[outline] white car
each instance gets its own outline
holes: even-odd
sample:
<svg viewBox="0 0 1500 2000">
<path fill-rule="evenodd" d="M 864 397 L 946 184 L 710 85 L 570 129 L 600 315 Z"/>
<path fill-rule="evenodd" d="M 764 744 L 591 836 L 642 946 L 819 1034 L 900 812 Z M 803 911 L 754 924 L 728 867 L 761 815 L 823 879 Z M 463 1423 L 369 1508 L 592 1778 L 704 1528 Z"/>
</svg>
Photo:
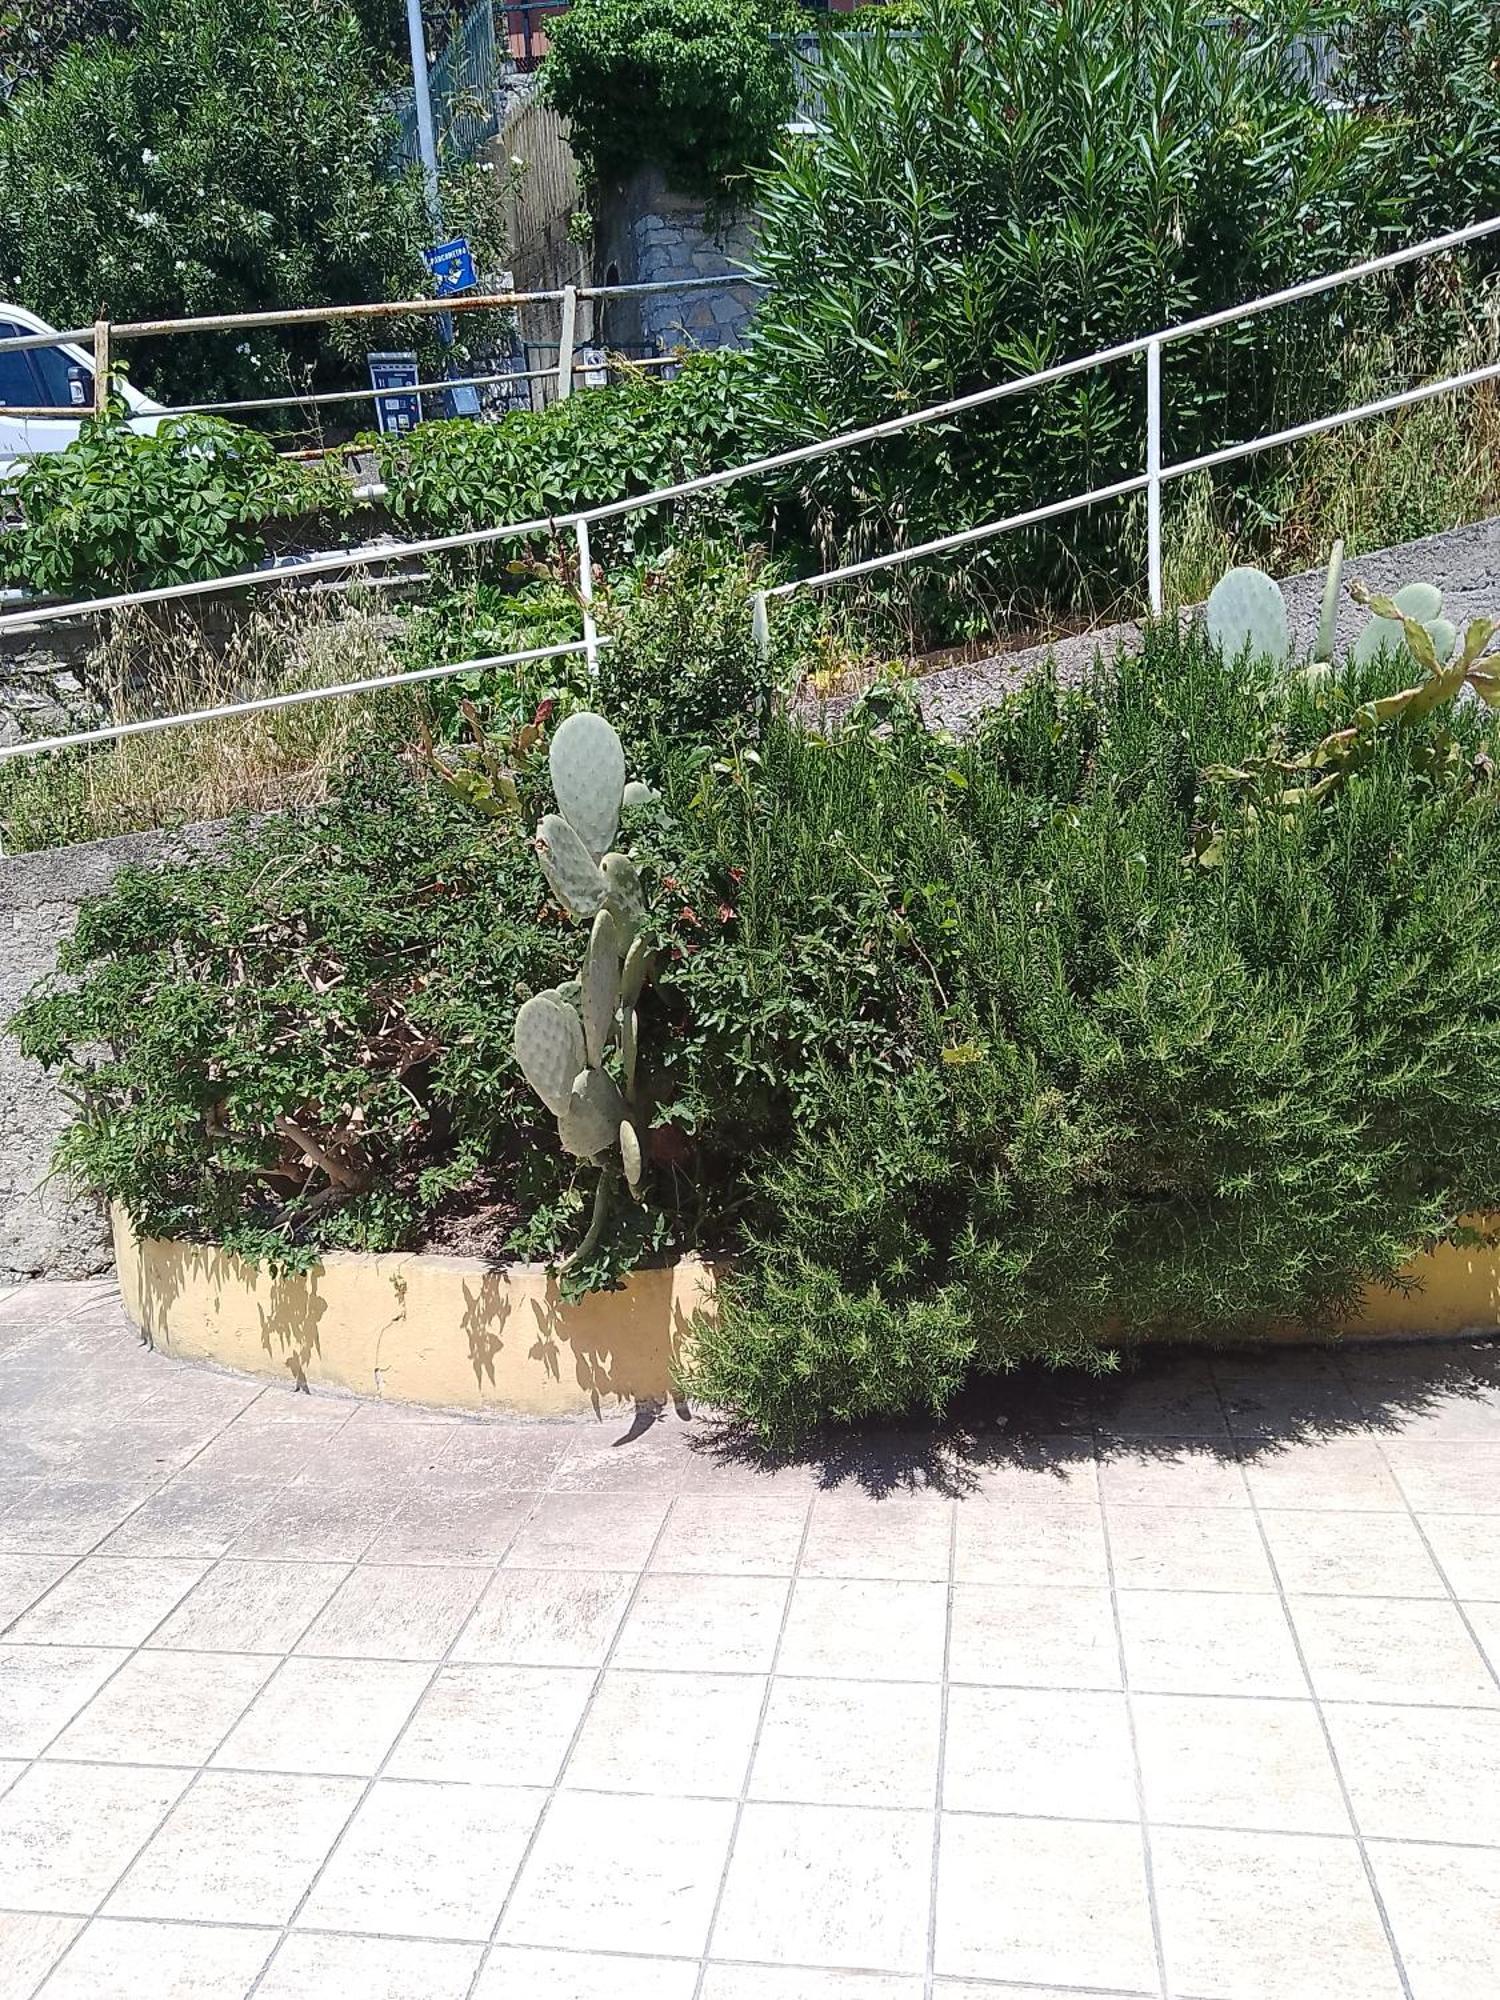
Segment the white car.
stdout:
<svg viewBox="0 0 1500 2000">
<path fill-rule="evenodd" d="M 13 464 L 39 454 L 62 451 L 78 437 L 81 423 L 92 410 L 94 399 L 94 367 L 90 350 L 66 343 L 56 347 L 0 351 L 0 474 Z M 56 331 L 47 322 L 22 307 L 0 302 L 0 340 Z M 143 433 L 156 430 L 164 408 L 123 381 L 117 389 L 132 415 L 142 420 L 132 427 Z M 47 410 L 47 416 L 28 418 L 10 415 L 8 411 L 28 408 Z"/>
</svg>

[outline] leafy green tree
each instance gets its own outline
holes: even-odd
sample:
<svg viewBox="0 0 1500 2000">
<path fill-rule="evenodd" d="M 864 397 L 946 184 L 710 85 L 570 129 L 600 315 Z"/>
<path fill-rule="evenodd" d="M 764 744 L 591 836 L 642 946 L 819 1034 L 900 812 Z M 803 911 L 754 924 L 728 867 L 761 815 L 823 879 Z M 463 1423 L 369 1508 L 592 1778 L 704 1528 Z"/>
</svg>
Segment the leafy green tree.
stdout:
<svg viewBox="0 0 1500 2000">
<path fill-rule="evenodd" d="M 118 37 L 128 32 L 134 15 L 128 0 L 8 0 L 0 6 L 0 100 L 6 96 L 23 80 L 42 74 L 70 44 L 98 36 Z"/>
<path fill-rule="evenodd" d="M 657 165 L 682 192 L 722 197 L 747 170 L 766 161 L 795 104 L 790 58 L 772 35 L 795 25 L 796 9 L 783 0 L 581 0 L 547 26 L 552 46 L 542 72 L 549 101 L 570 121 L 572 143 L 591 181 L 614 181 L 645 165 Z"/>
<path fill-rule="evenodd" d="M 136 34 L 126 43 L 103 36 L 65 50 L 47 76 L 23 84 L 0 115 L 0 291 L 67 325 L 87 322 L 101 309 L 118 320 L 417 295 L 429 289 L 419 252 L 428 230 L 416 176 L 392 181 L 388 167 L 393 129 L 384 105 L 386 58 L 372 49 L 346 0 L 135 0 Z M 171 396 L 265 393 L 318 374 L 339 351 L 350 356 L 369 344 L 363 330 L 340 337 L 312 331 L 289 336 L 221 336 L 128 350 L 133 375 Z M 379 344 L 401 345 L 399 330 L 382 324 Z"/>
</svg>

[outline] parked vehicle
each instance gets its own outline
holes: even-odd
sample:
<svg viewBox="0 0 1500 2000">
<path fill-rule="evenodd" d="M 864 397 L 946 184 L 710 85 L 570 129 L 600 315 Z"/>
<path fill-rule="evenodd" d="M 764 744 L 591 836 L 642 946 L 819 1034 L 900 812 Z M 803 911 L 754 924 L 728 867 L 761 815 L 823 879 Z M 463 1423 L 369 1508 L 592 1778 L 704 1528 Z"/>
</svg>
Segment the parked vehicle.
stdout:
<svg viewBox="0 0 1500 2000">
<path fill-rule="evenodd" d="M 36 454 L 62 451 L 78 437 L 80 425 L 94 404 L 94 367 L 90 350 L 70 344 L 56 347 L 0 352 L 0 472 L 13 461 Z M 56 331 L 45 320 L 19 306 L 0 302 L 0 340 Z M 154 432 L 164 408 L 123 381 L 118 390 L 133 416 L 141 418 L 138 429 Z M 39 417 L 11 416 L 9 410 L 38 409 L 50 413 Z"/>
</svg>

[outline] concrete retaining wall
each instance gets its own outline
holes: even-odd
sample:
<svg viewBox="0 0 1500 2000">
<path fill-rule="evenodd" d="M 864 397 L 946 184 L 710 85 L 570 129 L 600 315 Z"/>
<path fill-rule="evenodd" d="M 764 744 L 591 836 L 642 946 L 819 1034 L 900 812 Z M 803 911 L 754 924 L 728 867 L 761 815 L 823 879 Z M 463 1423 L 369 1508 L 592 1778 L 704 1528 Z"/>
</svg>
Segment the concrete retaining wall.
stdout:
<svg viewBox="0 0 1500 2000">
<path fill-rule="evenodd" d="M 58 946 L 73 930 L 81 902 L 107 888 L 122 867 L 175 861 L 212 848 L 225 834 L 223 821 L 165 833 L 147 833 L 0 859 L 0 1283 L 27 1277 L 83 1278 L 109 1271 L 113 1260 L 104 1207 L 50 1171 L 54 1148 L 74 1110 L 52 1079 L 24 1058 L 7 1024 L 33 985 L 55 969 Z"/>
</svg>

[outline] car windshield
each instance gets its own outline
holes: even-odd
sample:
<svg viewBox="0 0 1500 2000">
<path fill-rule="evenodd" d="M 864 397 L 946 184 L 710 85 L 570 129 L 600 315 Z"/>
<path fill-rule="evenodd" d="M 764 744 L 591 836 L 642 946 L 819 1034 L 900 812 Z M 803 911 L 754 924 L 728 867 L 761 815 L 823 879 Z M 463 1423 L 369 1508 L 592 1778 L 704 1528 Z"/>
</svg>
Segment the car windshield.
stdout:
<svg viewBox="0 0 1500 2000">
<path fill-rule="evenodd" d="M 0 405 L 23 407 L 36 405 L 38 401 L 38 390 L 31 371 L 29 354 L 24 352 L 0 352 Z M 0 340 L 20 336 L 22 331 L 16 324 L 0 320 Z"/>
</svg>

